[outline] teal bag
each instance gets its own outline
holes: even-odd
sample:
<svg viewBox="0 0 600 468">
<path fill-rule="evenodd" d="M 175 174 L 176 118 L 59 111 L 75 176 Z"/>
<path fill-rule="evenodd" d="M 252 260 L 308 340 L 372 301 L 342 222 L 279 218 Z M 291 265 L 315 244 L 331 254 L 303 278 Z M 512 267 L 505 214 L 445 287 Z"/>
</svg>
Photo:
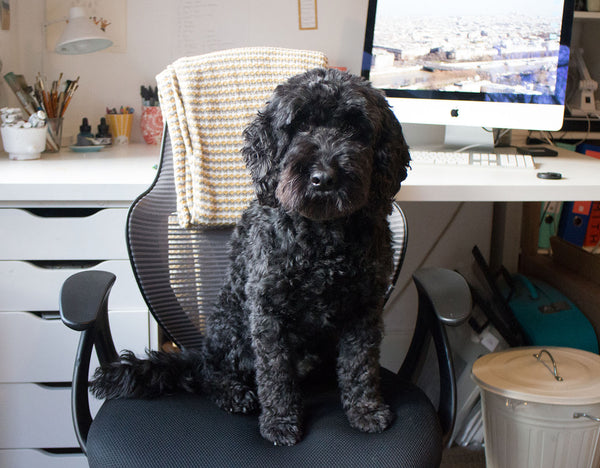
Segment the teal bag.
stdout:
<svg viewBox="0 0 600 468">
<path fill-rule="evenodd" d="M 491 299 L 484 309 L 490 320 L 510 346 L 554 346 L 576 348 L 599 354 L 598 340 L 593 326 L 584 314 L 562 293 L 545 282 L 518 274 L 511 274 L 501 265 L 497 274 L 493 274 L 478 247 L 474 246 L 472 252 L 477 264 L 480 268 L 491 294 Z"/>
<path fill-rule="evenodd" d="M 521 326 L 529 343 L 536 346 L 556 346 L 576 348 L 599 354 L 598 342 L 594 328 L 582 312 L 562 293 L 541 280 L 531 278 L 518 274 L 510 276 L 512 280 L 507 298 L 508 304 L 514 315 Z"/>
</svg>

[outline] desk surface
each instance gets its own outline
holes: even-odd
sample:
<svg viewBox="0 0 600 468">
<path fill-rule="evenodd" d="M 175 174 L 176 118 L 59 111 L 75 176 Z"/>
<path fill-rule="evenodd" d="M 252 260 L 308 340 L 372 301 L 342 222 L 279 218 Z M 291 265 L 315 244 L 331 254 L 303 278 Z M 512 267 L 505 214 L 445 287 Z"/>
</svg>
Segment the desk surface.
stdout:
<svg viewBox="0 0 600 468">
<path fill-rule="evenodd" d="M 133 144 L 103 149 L 96 153 L 74 153 L 67 148 L 56 154 L 43 153 L 41 159 L 30 161 L 10 161 L 6 153 L 0 153 L 0 201 L 5 205 L 22 205 L 31 206 L 57 202 L 70 204 L 119 205 L 126 206 L 149 186 L 155 177 L 156 171 L 153 166 L 158 163 L 160 147 L 146 144 Z M 441 166 L 419 166 L 410 171 L 397 197 L 401 201 L 551 201 L 574 200 L 600 200 L 600 160 L 561 149 L 558 157 L 536 158 L 537 170 L 493 170 L 470 167 L 464 168 Z M 542 171 L 560 172 L 564 177 L 560 180 L 541 180 L 536 177 L 536 173 Z"/>
<path fill-rule="evenodd" d="M 5 205 L 43 206 L 49 202 L 69 205 L 90 204 L 101 206 L 127 206 L 151 184 L 156 174 L 155 165 L 159 162 L 160 149 L 159 145 L 131 144 L 105 148 L 98 152 L 76 153 L 64 147 L 60 153 L 43 153 L 39 160 L 19 161 L 9 160 L 7 154 L 0 152 L 0 202 Z"/>
<path fill-rule="evenodd" d="M 535 157 L 536 170 L 516 169 L 490 169 L 470 167 L 426 166 L 420 165 L 410 172 L 397 197 L 399 201 L 553 201 L 580 200 L 600 200 L 600 160 L 577 153 L 558 148 L 559 153 L 557 157 Z M 557 172 L 562 174 L 562 180 L 545 180 L 537 178 L 537 172 Z"/>
</svg>

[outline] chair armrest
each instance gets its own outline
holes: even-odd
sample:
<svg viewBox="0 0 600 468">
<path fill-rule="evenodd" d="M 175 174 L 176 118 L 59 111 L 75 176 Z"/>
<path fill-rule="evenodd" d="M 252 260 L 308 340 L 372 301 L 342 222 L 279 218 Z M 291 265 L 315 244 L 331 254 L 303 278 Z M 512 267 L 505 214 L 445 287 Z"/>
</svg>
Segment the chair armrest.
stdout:
<svg viewBox="0 0 600 468">
<path fill-rule="evenodd" d="M 457 326 L 465 322 L 470 315 L 472 307 L 472 300 L 469 286 L 465 279 L 459 274 L 454 271 L 441 268 L 426 268 L 417 271 L 413 276 L 416 285 L 421 297 L 428 297 L 431 302 L 432 311 L 436 316 L 439 321 L 445 325 Z"/>
<path fill-rule="evenodd" d="M 60 292 L 60 308 L 61 318 L 64 324 L 77 331 L 82 331 L 91 327 L 100 315 L 102 307 L 105 303 L 116 278 L 114 274 L 102 271 L 84 271 L 71 276 L 64 282 Z"/>
<path fill-rule="evenodd" d="M 438 414 L 444 436 L 444 443 L 448 442 L 454 426 L 457 405 L 456 382 L 452 353 L 444 326 L 457 326 L 465 322 L 471 313 L 472 301 L 469 285 L 461 275 L 453 271 L 440 268 L 428 268 L 419 270 L 412 276 L 417 289 L 419 303 L 416 327 L 410 347 L 399 374 L 403 377 L 415 381 L 417 372 L 422 368 L 426 353 L 427 336 L 431 334 L 435 347 L 438 364 L 440 385 L 439 394 Z"/>
<path fill-rule="evenodd" d="M 63 284 L 60 293 L 59 309 L 63 323 L 70 328 L 77 331 L 93 330 L 96 350 L 101 366 L 117 360 L 118 356 L 113 343 L 108 317 L 107 304 L 110 291 L 116 279 L 114 274 L 103 271 L 84 271 L 70 276 Z"/>
<path fill-rule="evenodd" d="M 61 318 L 64 324 L 75 331 L 82 331 L 75 359 L 72 386 L 71 401 L 74 429 L 82 450 L 86 452 L 87 435 L 92 421 L 89 405 L 88 384 L 89 368 L 92 350 L 94 344 L 101 365 L 105 365 L 118 359 L 109 326 L 107 304 L 110 291 L 116 279 L 114 274 L 101 271 L 84 271 L 71 276 L 64 282 L 60 292 L 59 307 Z"/>
</svg>

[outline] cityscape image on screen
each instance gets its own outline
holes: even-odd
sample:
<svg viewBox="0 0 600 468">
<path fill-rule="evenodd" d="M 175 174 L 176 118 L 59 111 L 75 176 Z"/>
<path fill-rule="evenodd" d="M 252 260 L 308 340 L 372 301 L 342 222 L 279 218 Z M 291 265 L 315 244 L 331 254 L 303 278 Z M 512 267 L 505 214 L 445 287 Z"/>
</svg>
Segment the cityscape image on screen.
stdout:
<svg viewBox="0 0 600 468">
<path fill-rule="evenodd" d="M 425 5 L 412 5 L 404 1 L 378 1 L 372 48 L 372 60 L 369 77 L 375 86 L 385 89 L 438 91 L 497 95 L 490 100 L 502 100 L 499 95 L 538 96 L 538 102 L 544 102 L 544 95 L 549 100 L 555 95 L 560 64 L 563 3 L 559 1 L 507 0 L 492 8 L 491 2 L 476 2 L 472 0 L 457 0 L 447 3 L 447 7 L 439 9 L 440 2 Z"/>
</svg>

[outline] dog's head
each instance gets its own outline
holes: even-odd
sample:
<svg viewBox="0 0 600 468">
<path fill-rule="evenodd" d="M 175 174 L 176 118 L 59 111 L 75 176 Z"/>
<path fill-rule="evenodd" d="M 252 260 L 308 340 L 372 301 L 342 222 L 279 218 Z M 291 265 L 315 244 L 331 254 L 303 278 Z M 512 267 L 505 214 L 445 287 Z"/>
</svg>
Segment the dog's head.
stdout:
<svg viewBox="0 0 600 468">
<path fill-rule="evenodd" d="M 266 205 L 281 206 L 289 212 L 296 212 L 313 220 L 326 220 L 346 216 L 366 206 L 388 206 L 405 178 L 410 158 L 401 128 L 382 93 L 361 78 L 333 69 L 315 69 L 291 78 L 277 88 L 266 106 L 244 132 L 245 143 L 242 151 L 253 180 L 259 202 Z"/>
</svg>

